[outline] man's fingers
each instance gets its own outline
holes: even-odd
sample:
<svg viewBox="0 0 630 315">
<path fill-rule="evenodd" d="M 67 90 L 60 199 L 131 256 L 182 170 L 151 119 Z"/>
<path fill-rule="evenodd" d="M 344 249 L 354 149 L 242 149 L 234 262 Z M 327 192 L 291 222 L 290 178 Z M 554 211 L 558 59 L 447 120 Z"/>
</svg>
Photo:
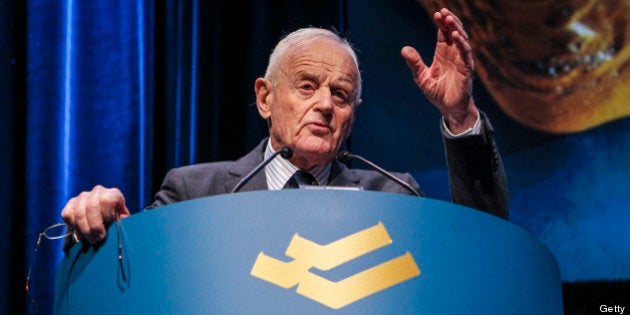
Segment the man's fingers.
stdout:
<svg viewBox="0 0 630 315">
<path fill-rule="evenodd" d="M 463 39 L 468 40 L 468 35 L 461 22 L 455 15 L 450 15 L 446 17 L 445 22 L 446 26 L 448 30 L 451 35 L 454 33 L 458 33 Z"/>
<path fill-rule="evenodd" d="M 76 210 L 78 203 L 79 196 L 72 198 L 68 201 L 63 209 L 62 208 L 61 216 L 63 220 L 69 227 L 69 229 L 75 230 L 73 234 L 75 238 L 75 242 L 80 240 L 80 234 L 77 230 L 76 232 L 77 226 Z"/>
<path fill-rule="evenodd" d="M 445 8 L 444 7 L 441 11 L 440 9 L 440 13 L 444 18 L 447 23 L 449 23 L 450 22 L 448 18 L 449 17 L 451 17 L 452 18 L 456 28 L 463 29 L 463 23 L 459 18 L 458 16 L 453 13 L 449 10 Z"/>
<path fill-rule="evenodd" d="M 460 33 L 458 34 L 466 40 L 468 40 L 468 35 L 464 28 L 462 21 L 453 13 L 447 9 L 443 9 L 438 12 L 434 13 L 434 20 L 438 28 L 438 42 L 446 42 L 450 44 L 453 40 L 452 35 L 455 32 Z"/>
<path fill-rule="evenodd" d="M 437 41 L 440 42 L 447 42 L 449 41 L 449 37 L 448 28 L 446 27 L 446 23 L 443 16 L 440 12 L 435 12 L 434 15 L 434 21 L 438 29 L 437 36 Z"/>
<path fill-rule="evenodd" d="M 79 197 L 73 197 L 67 202 L 65 206 L 62 210 L 61 215 L 63 221 L 71 225 L 75 220 L 75 211 L 77 199 Z"/>
<path fill-rule="evenodd" d="M 470 72 L 474 71 L 474 61 L 472 52 L 472 48 L 468 40 L 462 37 L 459 33 L 455 31 L 452 35 L 452 39 L 459 52 L 460 58 L 463 62 L 466 70 Z"/>
<path fill-rule="evenodd" d="M 87 217 L 88 205 L 87 207 L 88 192 L 83 192 L 77 196 L 76 199 L 74 210 L 73 222 L 70 223 L 78 234 L 80 239 L 84 239 L 90 243 L 94 244 L 94 240 L 90 234 L 90 230 L 89 226 L 86 215 Z"/>
<path fill-rule="evenodd" d="M 407 65 L 411 71 L 414 79 L 417 79 L 420 75 L 427 67 L 418 51 L 412 47 L 408 46 L 404 46 L 401 51 L 401 56 L 404 58 Z"/>
<path fill-rule="evenodd" d="M 108 225 L 116 219 L 117 212 L 121 218 L 129 216 L 130 213 L 125 204 L 125 199 L 120 190 L 115 188 L 109 189 L 99 185 L 94 187 L 90 192 L 83 192 L 74 198 L 70 199 L 62 211 L 62 219 L 74 229 L 78 237 L 83 239 L 92 244 L 102 241 L 106 236 L 106 229 Z"/>
<path fill-rule="evenodd" d="M 99 202 L 102 208 L 106 210 L 103 215 L 107 223 L 109 223 L 115 220 L 117 213 L 121 219 L 122 218 L 129 216 L 130 212 L 126 206 L 126 204 L 124 196 L 120 190 L 116 188 L 110 188 L 108 189 L 104 188 L 100 195 Z"/>
<path fill-rule="evenodd" d="M 88 231 L 83 231 L 91 244 L 102 240 L 105 238 L 106 232 L 105 223 L 107 223 L 109 216 L 108 212 L 112 211 L 110 205 L 102 202 L 103 187 L 97 186 L 96 190 L 87 197 L 85 212 L 85 218 L 87 223 Z"/>
</svg>

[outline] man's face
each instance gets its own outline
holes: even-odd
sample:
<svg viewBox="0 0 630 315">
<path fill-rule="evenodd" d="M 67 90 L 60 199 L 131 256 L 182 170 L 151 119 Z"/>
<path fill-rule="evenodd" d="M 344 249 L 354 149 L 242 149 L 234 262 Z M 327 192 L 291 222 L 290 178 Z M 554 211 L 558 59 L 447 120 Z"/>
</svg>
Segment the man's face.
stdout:
<svg viewBox="0 0 630 315">
<path fill-rule="evenodd" d="M 350 132 L 354 118 L 354 111 L 359 102 L 357 98 L 358 73 L 352 57 L 338 44 L 326 39 L 321 39 L 293 50 L 283 61 L 280 74 L 275 85 L 264 79 L 258 79 L 256 83 L 257 100 L 259 111 L 262 117 L 270 120 L 270 136 L 272 145 L 276 150 L 289 145 L 294 151 L 294 156 L 291 160 L 295 165 L 303 169 L 307 169 L 327 163 L 333 159 Z"/>
</svg>

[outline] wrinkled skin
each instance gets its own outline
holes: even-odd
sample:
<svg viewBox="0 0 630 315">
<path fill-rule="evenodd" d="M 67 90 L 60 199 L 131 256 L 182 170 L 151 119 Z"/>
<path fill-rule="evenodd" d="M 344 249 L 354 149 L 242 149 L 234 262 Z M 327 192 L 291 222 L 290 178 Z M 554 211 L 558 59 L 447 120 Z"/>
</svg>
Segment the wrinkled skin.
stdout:
<svg viewBox="0 0 630 315">
<path fill-rule="evenodd" d="M 262 118 L 270 122 L 270 138 L 272 146 L 277 150 L 285 146 L 292 147 L 294 154 L 290 161 L 299 168 L 309 170 L 315 166 L 325 164 L 332 160 L 350 133 L 356 109 L 360 103 L 356 98 L 358 83 L 357 69 L 351 56 L 337 44 L 327 39 L 321 39 L 297 49 L 285 58 L 282 73 L 275 84 L 264 78 L 256 79 L 255 87 L 258 109 Z"/>
</svg>

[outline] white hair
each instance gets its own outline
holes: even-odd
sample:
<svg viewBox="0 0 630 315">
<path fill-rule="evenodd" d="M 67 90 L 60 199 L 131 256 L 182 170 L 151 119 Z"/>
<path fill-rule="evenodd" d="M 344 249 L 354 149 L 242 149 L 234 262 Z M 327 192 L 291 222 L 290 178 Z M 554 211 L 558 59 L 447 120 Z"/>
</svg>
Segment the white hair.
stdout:
<svg viewBox="0 0 630 315">
<path fill-rule="evenodd" d="M 287 35 L 278 42 L 270 56 L 268 66 L 264 77 L 273 83 L 277 82 L 283 60 L 289 52 L 293 50 L 296 46 L 307 44 L 319 39 L 328 39 L 337 43 L 348 52 L 354 61 L 358 78 L 355 102 L 359 100 L 361 96 L 361 77 L 359 69 L 359 64 L 357 56 L 352 46 L 347 39 L 341 37 L 332 31 L 325 29 L 313 27 L 309 27 L 299 29 Z"/>
</svg>

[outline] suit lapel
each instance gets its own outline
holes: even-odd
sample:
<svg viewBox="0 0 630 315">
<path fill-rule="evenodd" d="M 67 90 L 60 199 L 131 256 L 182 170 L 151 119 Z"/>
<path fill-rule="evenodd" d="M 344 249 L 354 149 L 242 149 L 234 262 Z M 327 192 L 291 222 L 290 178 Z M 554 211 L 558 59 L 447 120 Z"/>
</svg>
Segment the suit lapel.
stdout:
<svg viewBox="0 0 630 315">
<path fill-rule="evenodd" d="M 230 192 L 236 186 L 239 181 L 255 168 L 263 161 L 264 153 L 268 138 L 266 138 L 261 141 L 257 147 L 241 158 L 233 163 L 232 167 L 228 170 L 229 178 L 225 183 L 225 187 L 226 193 Z M 266 176 L 264 170 L 261 170 L 243 186 L 239 191 L 246 191 L 265 190 L 267 189 Z"/>
<path fill-rule="evenodd" d="M 356 173 L 349 171 L 346 165 L 345 165 L 335 160 L 332 163 L 331 172 L 329 180 L 328 185 L 332 186 L 355 187 L 361 187 L 360 181 L 360 177 Z"/>
</svg>

